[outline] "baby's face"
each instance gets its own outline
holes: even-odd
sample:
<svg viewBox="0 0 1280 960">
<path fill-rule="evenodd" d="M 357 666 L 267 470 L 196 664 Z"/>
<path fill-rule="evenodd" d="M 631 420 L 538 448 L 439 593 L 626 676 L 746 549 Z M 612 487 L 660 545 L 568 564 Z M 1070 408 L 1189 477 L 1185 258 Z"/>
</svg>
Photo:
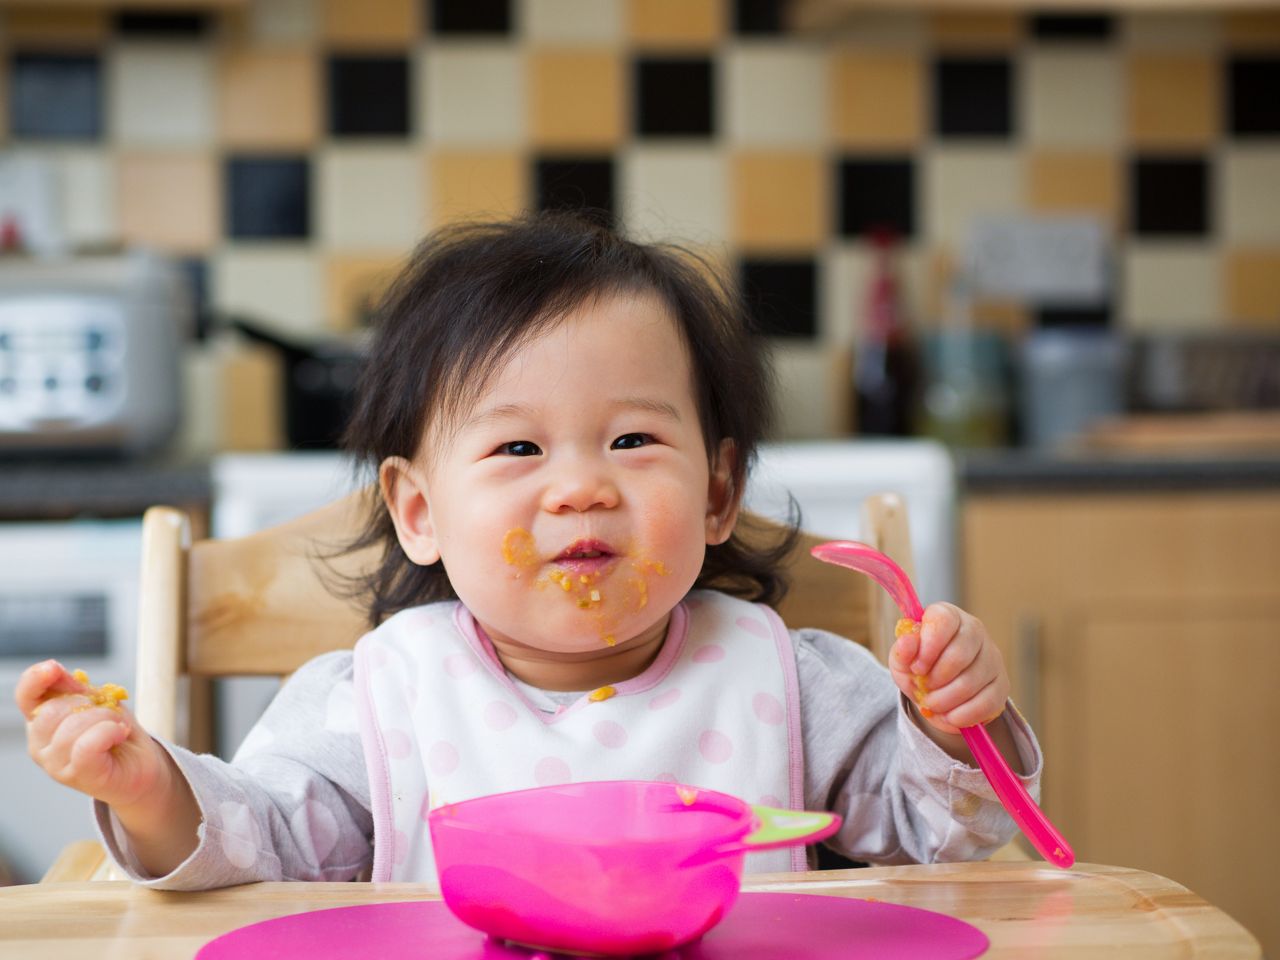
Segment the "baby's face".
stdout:
<svg viewBox="0 0 1280 960">
<path fill-rule="evenodd" d="M 650 297 L 621 296 L 587 303 L 513 355 L 483 395 L 463 413 L 459 428 L 418 461 L 426 505 L 422 522 L 459 596 L 496 643 L 570 655 L 636 643 L 664 628 L 670 611 L 691 587 L 702 566 L 706 544 L 727 538 L 736 504 L 724 496 L 726 468 L 711 471 L 693 396 L 690 363 L 674 320 Z"/>
</svg>

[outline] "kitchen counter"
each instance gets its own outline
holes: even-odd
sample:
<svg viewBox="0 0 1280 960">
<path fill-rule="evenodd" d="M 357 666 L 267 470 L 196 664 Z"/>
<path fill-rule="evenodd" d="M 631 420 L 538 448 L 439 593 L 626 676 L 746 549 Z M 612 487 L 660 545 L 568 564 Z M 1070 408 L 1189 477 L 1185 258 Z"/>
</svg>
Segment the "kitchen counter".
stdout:
<svg viewBox="0 0 1280 960">
<path fill-rule="evenodd" d="M 207 461 L 49 460 L 0 460 L 0 518 L 8 520 L 39 520 L 87 517 L 104 518 L 139 516 L 150 506 L 163 503 L 207 513 L 212 496 L 212 485 L 209 465 Z"/>
<path fill-rule="evenodd" d="M 960 490 L 970 494 L 1023 493 L 1152 492 L 1212 490 L 1280 489 L 1280 454 L 1223 455 L 1187 453 L 1168 455 L 1101 453 L 1053 454 L 1021 450 L 972 452 L 956 456 Z"/>
</svg>

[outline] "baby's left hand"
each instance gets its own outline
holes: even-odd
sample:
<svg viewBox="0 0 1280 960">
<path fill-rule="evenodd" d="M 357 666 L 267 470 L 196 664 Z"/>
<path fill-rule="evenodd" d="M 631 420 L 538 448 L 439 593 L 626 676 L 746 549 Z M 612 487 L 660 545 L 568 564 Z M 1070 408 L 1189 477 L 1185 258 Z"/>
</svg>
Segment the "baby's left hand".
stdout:
<svg viewBox="0 0 1280 960">
<path fill-rule="evenodd" d="M 935 603 L 926 607 L 920 627 L 899 635 L 890 651 L 890 670 L 897 685 L 920 709 L 921 713 L 935 729 L 948 734 L 958 734 L 960 728 L 990 722 L 1003 712 L 1010 692 L 1010 683 L 1001 654 L 982 622 L 963 610 L 949 603 Z"/>
</svg>

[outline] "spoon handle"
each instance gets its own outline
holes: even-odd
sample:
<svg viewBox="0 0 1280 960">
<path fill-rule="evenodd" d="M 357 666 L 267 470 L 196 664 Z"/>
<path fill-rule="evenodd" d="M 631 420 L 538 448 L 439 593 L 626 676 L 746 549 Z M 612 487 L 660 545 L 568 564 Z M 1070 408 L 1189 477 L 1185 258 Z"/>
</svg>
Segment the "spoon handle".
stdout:
<svg viewBox="0 0 1280 960">
<path fill-rule="evenodd" d="M 1063 836 L 1036 804 L 997 748 L 984 725 L 960 728 L 966 744 L 1007 812 L 1036 849 L 1050 862 L 1064 869 L 1073 865 L 1075 858 L 1072 849 Z M 923 615 L 923 608 L 908 575 L 891 558 L 867 545 L 852 541 L 833 541 L 813 547 L 811 553 L 817 559 L 859 571 L 869 576 L 888 592 L 904 616 L 918 623 Z"/>
</svg>

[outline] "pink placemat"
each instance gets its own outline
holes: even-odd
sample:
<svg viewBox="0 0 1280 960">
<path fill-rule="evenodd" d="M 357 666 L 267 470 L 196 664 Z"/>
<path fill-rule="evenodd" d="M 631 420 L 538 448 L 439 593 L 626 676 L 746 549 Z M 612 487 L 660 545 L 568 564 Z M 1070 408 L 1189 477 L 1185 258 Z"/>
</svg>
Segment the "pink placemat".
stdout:
<svg viewBox="0 0 1280 960">
<path fill-rule="evenodd" d="M 666 960 L 880 960 L 967 960 L 985 952 L 990 942 L 980 930 L 965 922 L 935 912 L 875 901 L 814 895 L 744 893 L 723 921 L 700 941 L 661 955 Z M 457 921 L 440 900 L 363 905 L 310 912 L 264 921 L 232 931 L 206 944 L 195 960 L 316 960 L 366 958 L 381 960 L 526 960 L 549 955 L 499 942 Z"/>
</svg>

